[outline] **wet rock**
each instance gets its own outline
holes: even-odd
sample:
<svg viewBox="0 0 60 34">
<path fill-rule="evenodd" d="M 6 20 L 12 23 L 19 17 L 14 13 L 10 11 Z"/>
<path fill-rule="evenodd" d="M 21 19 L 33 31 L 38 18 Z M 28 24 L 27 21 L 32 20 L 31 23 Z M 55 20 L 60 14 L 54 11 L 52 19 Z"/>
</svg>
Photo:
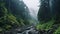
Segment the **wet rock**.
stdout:
<svg viewBox="0 0 60 34">
<path fill-rule="evenodd" d="M 41 30 L 40 29 L 39 34 L 47 34 L 46 30 Z"/>
<path fill-rule="evenodd" d="M 29 26 L 27 27 L 19 27 L 15 29 L 11 29 L 10 31 L 5 31 L 4 34 L 38 34 L 38 30 L 36 30 L 33 26 Z"/>
</svg>

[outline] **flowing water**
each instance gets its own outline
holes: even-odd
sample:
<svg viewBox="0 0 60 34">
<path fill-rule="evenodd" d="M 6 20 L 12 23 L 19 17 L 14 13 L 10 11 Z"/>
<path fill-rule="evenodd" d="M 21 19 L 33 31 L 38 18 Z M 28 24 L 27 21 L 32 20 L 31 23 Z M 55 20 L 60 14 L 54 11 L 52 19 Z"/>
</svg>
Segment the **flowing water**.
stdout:
<svg viewBox="0 0 60 34">
<path fill-rule="evenodd" d="M 38 34 L 38 32 L 35 28 L 35 26 L 32 26 L 35 25 L 38 23 L 37 13 L 38 15 L 39 6 L 38 8 L 39 4 L 39 0 L 23 0 L 25 4 L 26 4 L 28 8 L 32 19 L 36 21 L 34 21 L 33 20 L 33 25 L 30 26 L 28 26 L 20 27 L 16 29 L 12 29 L 12 34 Z"/>
<path fill-rule="evenodd" d="M 35 26 L 32 26 L 35 25 L 38 23 L 37 13 L 38 15 L 39 6 L 38 8 L 39 4 L 39 0 L 23 0 L 23 1 L 27 6 L 29 10 L 30 15 L 33 20 L 36 20 L 32 22 L 34 23 L 31 23 L 34 25 L 28 26 L 27 28 L 27 26 L 22 28 L 22 30 L 25 30 L 21 33 L 20 32 L 16 34 L 20 34 L 38 34 L 38 32 L 35 28 Z M 24 28 L 25 29 L 23 29 L 23 28 Z M 18 30 L 19 30 L 19 29 L 18 28 Z"/>
<path fill-rule="evenodd" d="M 35 26 L 38 22 L 37 13 L 38 15 L 39 6 L 40 2 L 39 4 L 39 0 L 23 0 L 23 1 L 27 6 L 29 10 L 31 17 L 33 19 L 33 23 Z"/>
<path fill-rule="evenodd" d="M 27 6 L 29 10 L 31 16 L 33 20 L 35 20 L 33 23 L 35 26 L 38 22 L 38 20 L 37 16 L 39 8 L 38 5 L 39 7 L 39 0 L 23 0 L 24 2 Z M 29 30 L 26 30 L 20 34 L 38 34 L 38 31 L 35 30 L 34 26 L 30 26 L 26 28 Z M 18 32 L 18 34 L 19 34 L 19 33 Z"/>
</svg>

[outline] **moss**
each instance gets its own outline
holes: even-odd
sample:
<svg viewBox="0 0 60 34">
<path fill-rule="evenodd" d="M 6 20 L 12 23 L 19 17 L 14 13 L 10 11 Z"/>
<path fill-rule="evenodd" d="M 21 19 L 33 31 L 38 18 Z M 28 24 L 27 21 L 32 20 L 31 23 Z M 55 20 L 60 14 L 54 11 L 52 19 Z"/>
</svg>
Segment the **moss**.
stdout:
<svg viewBox="0 0 60 34">
<path fill-rule="evenodd" d="M 58 29 L 52 34 L 60 34 L 60 27 L 58 27 Z"/>
<path fill-rule="evenodd" d="M 13 23 L 17 23 L 19 22 L 15 19 L 17 18 L 11 14 L 10 13 L 7 17 L 7 19 Z"/>
<path fill-rule="evenodd" d="M 0 32 L 4 31 L 2 30 L 4 29 L 0 28 Z"/>
<path fill-rule="evenodd" d="M 47 30 L 51 28 L 53 26 L 54 22 L 53 18 L 52 20 L 46 23 L 42 24 L 38 24 L 36 27 L 38 30 L 43 29 Z"/>
<path fill-rule="evenodd" d="M 5 30 L 9 30 L 13 27 L 11 25 L 5 25 Z"/>
<path fill-rule="evenodd" d="M 0 13 L 4 15 L 0 15 L 3 17 L 0 17 L 0 25 L 1 23 L 0 28 L 1 26 L 0 31 L 4 29 L 9 30 L 9 29 L 13 27 L 11 25 L 15 23 L 16 25 L 20 25 L 18 21 L 17 21 L 15 16 L 13 14 L 9 13 L 8 14 L 8 10 L 5 6 L 5 3 L 4 2 L 0 2 L 0 5 L 1 9 L 0 9 L 2 13 Z M 3 29 L 1 29 L 2 27 Z"/>
</svg>

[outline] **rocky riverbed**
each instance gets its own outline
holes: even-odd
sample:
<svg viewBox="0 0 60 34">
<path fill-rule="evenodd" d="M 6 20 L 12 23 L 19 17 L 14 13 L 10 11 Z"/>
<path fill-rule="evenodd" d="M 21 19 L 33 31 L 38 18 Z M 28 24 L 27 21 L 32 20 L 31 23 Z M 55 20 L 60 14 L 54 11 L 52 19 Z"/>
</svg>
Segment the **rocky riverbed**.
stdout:
<svg viewBox="0 0 60 34">
<path fill-rule="evenodd" d="M 56 25 L 52 27 L 55 27 L 48 30 L 47 31 L 43 29 L 44 30 L 38 30 L 34 27 L 36 26 L 26 26 L 14 28 L 9 31 L 6 31 L 0 32 L 0 34 L 53 34 L 54 30 L 58 28 L 57 27 Z"/>
<path fill-rule="evenodd" d="M 18 27 L 14 29 L 14 28 L 8 31 L 4 31 L 0 33 L 1 34 L 38 34 L 38 32 L 34 26 L 24 26 L 22 27 Z"/>
</svg>

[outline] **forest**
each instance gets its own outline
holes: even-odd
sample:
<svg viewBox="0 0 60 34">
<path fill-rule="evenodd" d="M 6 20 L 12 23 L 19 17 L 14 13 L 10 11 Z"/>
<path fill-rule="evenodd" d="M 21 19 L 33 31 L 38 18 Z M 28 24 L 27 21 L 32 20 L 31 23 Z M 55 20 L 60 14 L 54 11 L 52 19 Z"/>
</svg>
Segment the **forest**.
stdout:
<svg viewBox="0 0 60 34">
<path fill-rule="evenodd" d="M 0 34 L 60 34 L 60 0 L 39 0 L 39 4 L 40 3 L 38 12 L 37 16 L 37 20 L 33 17 L 31 16 L 29 12 L 29 8 L 27 6 L 23 1 L 24 0 L 0 0 Z"/>
</svg>

